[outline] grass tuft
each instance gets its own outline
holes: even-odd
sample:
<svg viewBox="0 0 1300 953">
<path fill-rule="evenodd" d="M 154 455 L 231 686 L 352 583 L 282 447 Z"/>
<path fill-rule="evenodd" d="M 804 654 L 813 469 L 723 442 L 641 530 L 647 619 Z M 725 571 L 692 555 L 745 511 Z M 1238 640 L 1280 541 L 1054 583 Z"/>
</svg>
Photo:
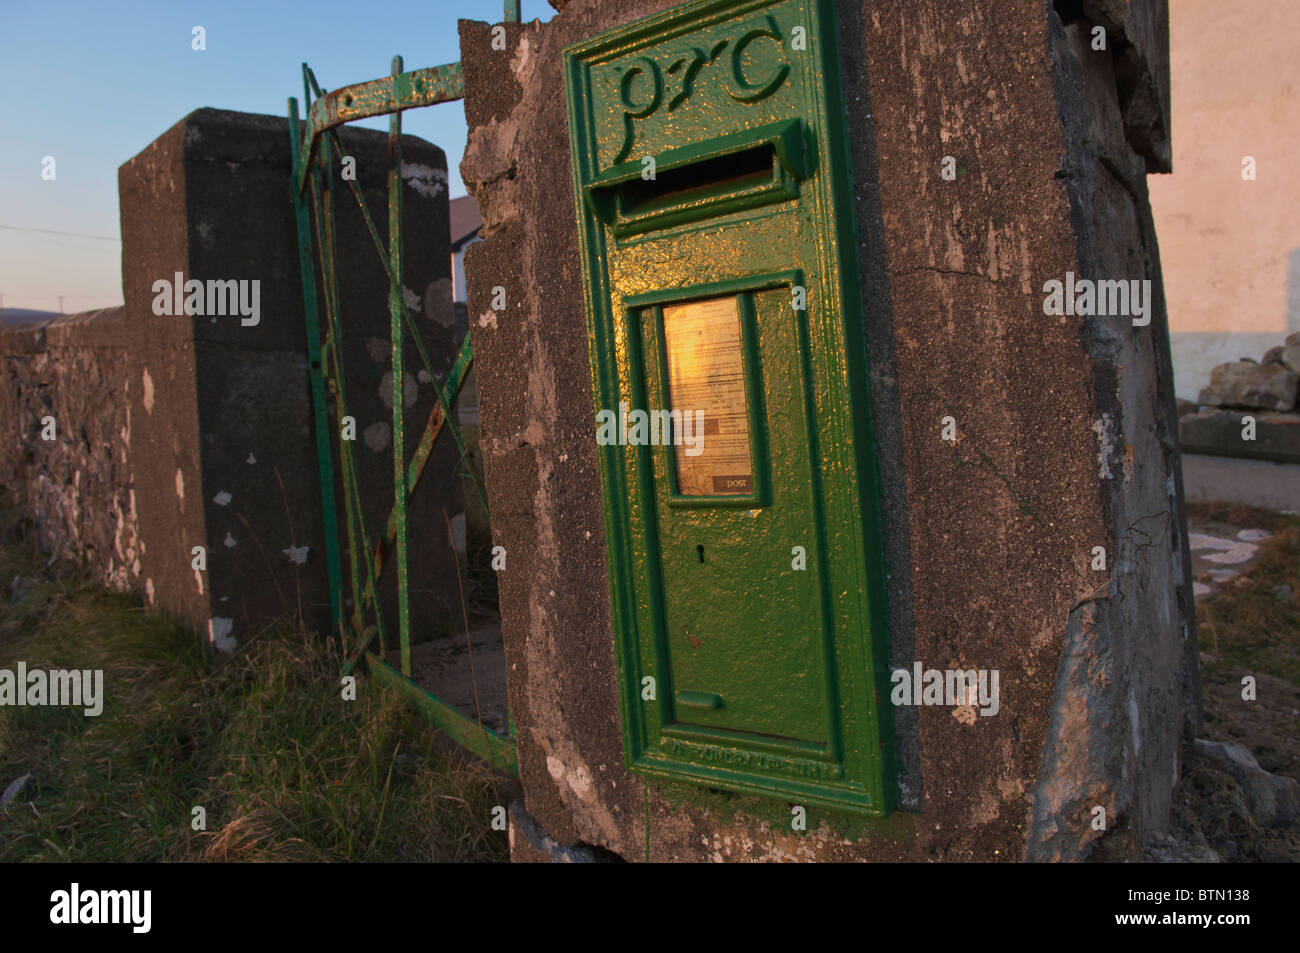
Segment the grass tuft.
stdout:
<svg viewBox="0 0 1300 953">
<path fill-rule="evenodd" d="M 1198 648 L 1217 658 L 1205 671 L 1211 676 L 1235 669 L 1270 673 L 1300 687 L 1300 554 L 1300 518 L 1231 504 L 1198 504 L 1189 507 L 1189 514 L 1197 519 L 1263 529 L 1274 535 L 1261 545 L 1261 553 L 1250 572 L 1197 605 Z M 1273 590 L 1284 585 L 1291 586 L 1292 599 L 1280 599 Z"/>
<path fill-rule="evenodd" d="M 20 659 L 31 668 L 103 669 L 105 702 L 102 715 L 88 718 L 81 709 L 0 707 L 0 791 L 26 773 L 32 777 L 0 815 L 0 861 L 478 861 L 506 859 L 505 835 L 490 826 L 492 807 L 502 802 L 497 780 L 485 765 L 446 757 L 436 746 L 436 732 L 394 692 L 358 677 L 356 701 L 341 699 L 341 660 L 329 642 L 287 623 L 276 625 L 230 658 L 210 657 L 196 636 L 124 595 L 105 593 L 74 572 L 48 573 L 28 538 L 15 541 L 11 523 L 0 551 L 0 667 L 12 670 Z M 38 581 L 21 599 L 12 599 L 14 576 Z M 206 831 L 192 830 L 193 808 L 206 810 Z"/>
</svg>

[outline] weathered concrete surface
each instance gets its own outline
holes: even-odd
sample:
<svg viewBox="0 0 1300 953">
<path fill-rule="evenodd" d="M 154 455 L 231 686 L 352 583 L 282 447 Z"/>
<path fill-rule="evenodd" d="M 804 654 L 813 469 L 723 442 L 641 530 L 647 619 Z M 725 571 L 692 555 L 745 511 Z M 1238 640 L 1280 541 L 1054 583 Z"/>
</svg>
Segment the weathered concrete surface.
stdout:
<svg viewBox="0 0 1300 953">
<path fill-rule="evenodd" d="M 1084 22 L 1089 27 L 1086 39 L 1091 49 L 1095 26 L 1105 29 L 1106 47 L 1113 65 L 1115 85 L 1125 138 L 1133 151 L 1144 160 L 1145 171 L 1166 173 L 1172 171 L 1172 155 L 1170 110 L 1171 92 L 1168 0 L 1054 0 L 1054 7 L 1064 22 Z"/>
<path fill-rule="evenodd" d="M 552 22 L 508 27 L 508 50 L 492 51 L 486 24 L 461 23 L 470 139 L 461 173 L 484 213 L 484 240 L 467 252 L 470 315 L 480 372 L 480 419 L 495 541 L 510 553 L 500 589 L 511 707 L 517 726 L 527 813 L 558 843 L 599 845 L 629 859 L 1078 859 L 1096 850 L 1093 807 L 1105 808 L 1111 855 L 1132 856 L 1165 822 L 1185 710 L 1184 660 L 1190 599 L 1162 302 L 1145 330 L 1122 318 L 1045 317 L 1043 282 L 1075 274 L 1158 280 L 1158 263 L 1140 176 L 1147 160 L 1130 148 L 1108 52 L 1083 60 L 1071 32 L 1047 6 L 891 1 L 838 6 L 854 161 L 872 383 L 888 530 L 893 662 L 1001 671 L 1001 714 L 966 724 L 949 708 L 925 707 L 899 720 L 897 743 L 915 810 L 855 827 L 813 810 L 806 835 L 791 834 L 783 804 L 642 780 L 625 769 L 621 748 L 581 283 L 559 53 L 569 43 L 671 5 L 573 0 Z M 955 155 L 964 171 L 954 183 L 939 176 L 943 155 Z M 490 291 L 505 286 L 508 309 L 491 312 Z M 957 419 L 956 444 L 939 438 L 947 414 Z M 1091 569 L 1098 545 L 1106 551 L 1106 569 Z"/>
<path fill-rule="evenodd" d="M 35 522 L 42 548 L 82 561 L 94 578 L 115 589 L 128 590 L 138 586 L 144 550 L 133 478 L 131 389 L 139 386 L 137 362 L 123 307 L 64 317 L 33 326 L 0 329 L 0 419 L 7 422 L 0 458 L 0 484 L 8 504 L 17 507 Z M 45 417 L 54 417 L 54 440 L 43 439 Z"/>
<path fill-rule="evenodd" d="M 640 0 L 617 7 L 574 2 L 550 24 L 507 24 L 507 51 L 492 51 L 489 24 L 461 21 L 461 59 L 466 78 L 466 113 L 471 132 L 460 170 L 485 219 L 480 241 L 466 250 L 469 321 L 475 348 L 481 445 L 494 543 L 507 550 L 507 569 L 498 575 L 510 708 L 518 729 L 521 777 L 528 812 L 559 844 L 598 843 L 627 858 L 644 854 L 647 796 L 655 829 L 667 819 L 680 833 L 656 842 L 651 856 L 660 860 L 679 855 L 678 839 L 698 844 L 693 818 L 677 813 L 624 768 L 619 730 L 599 482 L 592 426 L 592 394 L 559 50 L 567 43 L 672 5 L 671 0 Z M 506 310 L 491 310 L 492 288 L 506 288 Z"/>
<path fill-rule="evenodd" d="M 1275 414 L 1263 411 L 1242 411 L 1209 407 L 1180 418 L 1180 439 L 1185 452 L 1257 459 L 1286 463 L 1300 463 L 1300 413 Z M 1246 418 L 1253 419 L 1254 439 L 1244 439 L 1251 430 Z"/>
<path fill-rule="evenodd" d="M 155 542 L 145 563 L 146 587 L 165 606 L 228 649 L 276 616 L 300 614 L 315 627 L 327 627 L 329 604 L 296 231 L 289 188 L 288 122 L 279 118 L 201 108 L 188 116 L 120 169 L 126 305 L 154 399 L 133 412 L 146 423 L 137 478 L 152 491 L 142 519 L 146 538 Z M 361 497 L 372 536 L 385 524 L 392 501 L 391 376 L 386 276 L 350 194 L 339 179 L 336 219 L 348 411 L 356 420 Z M 455 357 L 448 254 L 445 156 L 440 149 L 413 137 L 403 137 L 405 225 L 404 292 L 440 378 Z M 416 632 L 442 624 L 455 610 L 454 566 L 443 514 L 453 519 L 463 511 L 455 447 L 444 437 L 435 449 L 410 509 L 412 619 Z M 180 273 L 201 280 L 244 280 L 260 282 L 260 321 L 247 326 L 239 315 L 155 315 L 153 282 Z M 387 232 L 386 137 L 382 133 L 344 128 L 341 136 L 380 232 Z M 407 403 L 408 458 L 434 403 L 434 391 L 408 339 L 404 397 Z M 394 575 L 390 570 L 380 584 L 389 619 L 395 619 Z M 189 552 L 194 545 L 207 546 L 207 573 L 191 570 Z"/>
<path fill-rule="evenodd" d="M 1149 280 L 1147 326 L 1125 317 L 1091 317 L 1082 321 L 1085 347 L 1092 364 L 1093 425 L 1097 436 L 1102 512 L 1106 522 L 1109 575 L 1105 586 L 1074 609 L 1066 638 L 1040 780 L 1037 784 L 1028 856 L 1036 860 L 1088 857 L 1100 833 L 1080 827 L 1097 804 L 1106 810 L 1106 839 L 1100 856 L 1131 857 L 1167 828 L 1172 788 L 1177 784 L 1182 743 L 1190 740 L 1200 719 L 1194 608 L 1167 320 L 1157 241 L 1143 172 L 1152 165 L 1133 149 L 1131 128 L 1123 111 L 1123 60 L 1091 50 L 1089 20 L 1062 25 L 1052 17 L 1049 30 L 1057 97 L 1067 144 L 1060 173 L 1070 200 L 1080 274 L 1096 279 Z M 1089 712 L 1086 726 L 1071 724 L 1080 709 Z"/>
<path fill-rule="evenodd" d="M 1228 502 L 1260 507 L 1281 512 L 1300 513 L 1300 465 L 1208 455 L 1188 452 L 1183 458 L 1186 499 L 1190 502 Z"/>
</svg>

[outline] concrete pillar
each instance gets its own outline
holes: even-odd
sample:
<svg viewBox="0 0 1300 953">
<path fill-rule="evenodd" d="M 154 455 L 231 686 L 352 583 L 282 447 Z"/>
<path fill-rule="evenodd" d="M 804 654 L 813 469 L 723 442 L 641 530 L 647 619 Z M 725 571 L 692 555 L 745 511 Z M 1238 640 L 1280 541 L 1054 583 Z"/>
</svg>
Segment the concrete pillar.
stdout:
<svg viewBox="0 0 1300 953">
<path fill-rule="evenodd" d="M 135 477 L 144 551 L 141 584 L 158 603 L 205 633 L 218 648 L 229 650 L 278 616 L 301 614 L 310 626 L 328 628 L 329 601 L 297 241 L 291 191 L 286 119 L 201 108 L 187 117 L 119 169 L 125 301 L 142 367 L 133 395 Z M 362 495 L 371 538 L 383 530 L 392 501 L 391 388 L 387 277 L 345 182 L 336 180 L 338 259 L 349 411 L 356 418 Z M 404 137 L 405 294 L 441 380 L 456 354 L 449 269 L 445 154 L 440 149 L 413 137 Z M 445 435 L 436 447 L 410 511 L 413 625 L 425 633 L 459 612 L 446 522 L 464 511 L 456 448 Z M 257 314 L 155 314 L 155 281 L 175 282 L 177 273 L 188 279 L 257 283 Z M 385 134 L 344 128 L 342 136 L 380 233 L 387 236 Z M 409 454 L 434 403 L 434 390 L 408 341 L 406 395 Z M 207 547 L 207 572 L 191 568 L 194 546 Z M 382 587 L 393 620 L 393 571 Z"/>
<path fill-rule="evenodd" d="M 517 727 L 529 842 L 603 848 L 630 859 L 1079 859 L 1090 856 L 1134 857 L 1166 826 L 1185 724 L 1195 719 L 1195 642 L 1166 321 L 1144 173 L 1165 167 L 1169 132 L 1163 2 L 1137 3 L 1109 20 L 1104 5 L 1067 25 L 1050 4 L 970 3 L 955 12 L 946 0 L 835 3 L 855 179 L 855 199 L 886 536 L 892 667 L 999 671 L 1001 704 L 992 718 L 937 705 L 895 711 L 900 810 L 875 822 L 809 809 L 806 833 L 792 832 L 787 804 L 645 779 L 623 763 L 581 275 L 560 58 L 566 45 L 675 5 L 665 0 L 573 0 L 549 23 L 508 26 L 508 51 L 493 50 L 487 24 L 460 24 L 470 138 L 461 171 L 484 216 L 483 240 L 466 251 L 470 317 L 478 363 L 480 427 L 495 541 L 510 553 L 499 587 L 512 713 Z M 1048 283 L 1076 278 L 1149 281 L 1147 319 L 1045 314 Z M 1088 44 L 1094 24 L 1111 32 L 1106 52 Z M 506 311 L 490 309 L 492 287 L 507 288 Z M 955 418 L 956 440 L 942 439 L 944 417 Z"/>
</svg>

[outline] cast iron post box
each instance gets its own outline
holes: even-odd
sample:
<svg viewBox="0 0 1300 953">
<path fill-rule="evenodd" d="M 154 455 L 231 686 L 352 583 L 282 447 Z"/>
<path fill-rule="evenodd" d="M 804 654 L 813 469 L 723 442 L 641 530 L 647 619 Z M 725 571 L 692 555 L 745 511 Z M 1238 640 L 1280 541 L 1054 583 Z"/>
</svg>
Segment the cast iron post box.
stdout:
<svg viewBox="0 0 1300 953">
<path fill-rule="evenodd" d="M 625 756 L 631 770 L 720 788 L 875 814 L 891 811 L 894 785 L 890 752 L 883 566 L 848 159 L 831 0 L 707 0 L 691 3 L 582 42 L 565 51 L 570 137 L 582 249 Z"/>
</svg>

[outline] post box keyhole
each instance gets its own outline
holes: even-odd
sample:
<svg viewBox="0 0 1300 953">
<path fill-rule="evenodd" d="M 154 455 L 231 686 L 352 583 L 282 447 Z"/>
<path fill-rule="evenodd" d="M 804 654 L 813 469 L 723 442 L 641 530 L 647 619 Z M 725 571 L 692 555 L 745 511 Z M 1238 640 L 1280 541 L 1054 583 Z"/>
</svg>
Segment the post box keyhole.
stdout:
<svg viewBox="0 0 1300 953">
<path fill-rule="evenodd" d="M 697 545 L 696 549 L 698 557 L 699 562 L 702 563 L 704 562 L 704 547 L 701 543 L 701 545 Z"/>
</svg>

